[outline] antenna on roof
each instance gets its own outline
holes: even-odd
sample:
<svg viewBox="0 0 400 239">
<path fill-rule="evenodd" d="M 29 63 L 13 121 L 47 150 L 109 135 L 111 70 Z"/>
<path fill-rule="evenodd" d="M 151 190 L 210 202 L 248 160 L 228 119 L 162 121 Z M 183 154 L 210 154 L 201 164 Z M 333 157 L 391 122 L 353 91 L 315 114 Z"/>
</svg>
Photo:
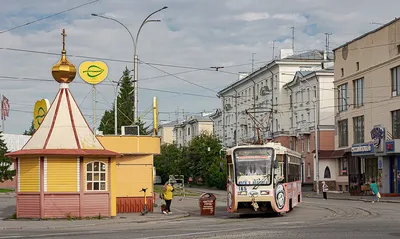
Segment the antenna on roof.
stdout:
<svg viewBox="0 0 400 239">
<path fill-rule="evenodd" d="M 292 31 L 292 49 L 294 55 L 295 48 L 294 50 L 295 36 L 295 27 L 293 26 L 291 27 Z"/>
</svg>

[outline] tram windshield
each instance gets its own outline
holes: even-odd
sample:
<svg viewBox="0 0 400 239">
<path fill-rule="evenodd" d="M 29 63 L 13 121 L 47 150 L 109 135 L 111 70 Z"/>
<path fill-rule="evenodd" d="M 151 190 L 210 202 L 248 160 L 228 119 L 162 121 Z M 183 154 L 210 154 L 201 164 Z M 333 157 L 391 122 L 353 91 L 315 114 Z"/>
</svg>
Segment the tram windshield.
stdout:
<svg viewBox="0 0 400 239">
<path fill-rule="evenodd" d="M 242 186 L 249 185 L 270 185 L 272 177 L 271 178 L 272 173 L 273 157 L 273 148 L 237 148 L 234 152 L 236 184 Z"/>
</svg>

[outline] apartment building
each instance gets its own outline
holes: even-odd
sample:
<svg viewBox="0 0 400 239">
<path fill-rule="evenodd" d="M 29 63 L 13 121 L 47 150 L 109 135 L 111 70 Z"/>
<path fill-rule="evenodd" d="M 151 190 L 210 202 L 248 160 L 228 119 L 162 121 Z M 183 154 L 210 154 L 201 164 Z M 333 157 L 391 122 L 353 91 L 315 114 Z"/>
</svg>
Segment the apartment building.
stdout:
<svg viewBox="0 0 400 239">
<path fill-rule="evenodd" d="M 400 51 L 400 27 L 399 18 L 390 22 L 347 43 L 334 49 L 335 61 L 334 73 L 335 77 L 335 108 L 336 114 L 335 123 L 337 127 L 335 138 L 335 147 L 340 154 L 340 158 L 348 162 L 349 185 L 351 194 L 356 195 L 360 193 L 362 185 L 374 180 L 378 182 L 381 194 L 400 194 L 400 188 Z"/>
<path fill-rule="evenodd" d="M 213 132 L 218 138 L 222 139 L 223 135 L 223 122 L 222 113 L 221 109 L 216 109 L 216 110 L 214 113 L 210 114 L 209 118 L 210 118 L 213 123 Z"/>
<path fill-rule="evenodd" d="M 160 136 L 161 140 L 161 145 L 164 144 L 173 144 L 175 140 L 174 129 L 175 125 L 179 122 L 177 121 L 171 121 L 169 122 L 165 122 L 160 124 L 158 128 L 158 135 Z"/>
<path fill-rule="evenodd" d="M 288 135 L 281 135 L 276 139 L 285 144 L 290 148 L 303 154 L 303 182 L 307 184 L 312 184 L 316 181 L 315 142 L 315 129 L 318 128 L 319 144 L 319 172 L 320 178 L 328 183 L 331 190 L 337 190 L 337 175 L 336 175 L 338 164 L 334 158 L 327 157 L 326 155 L 333 152 L 334 148 L 334 91 L 333 87 L 334 75 L 333 67 L 312 71 L 299 71 L 295 73 L 293 79 L 288 83 L 283 86 L 282 94 L 286 95 L 289 99 L 288 105 L 281 106 L 282 112 L 289 120 L 290 125 L 284 127 L 289 130 Z"/>
<path fill-rule="evenodd" d="M 186 120 L 180 123 L 175 125 L 173 130 L 175 137 L 175 143 L 179 146 L 188 146 L 191 140 L 195 137 L 199 135 L 204 132 L 213 133 L 213 123 L 209 116 L 192 116 Z"/>
<path fill-rule="evenodd" d="M 331 99 L 331 112 L 325 109 L 323 104 L 317 100 L 317 104 L 320 120 L 330 114 L 333 119 L 333 69 L 323 69 L 332 62 L 331 58 L 326 52 L 315 50 L 294 55 L 291 50 L 282 49 L 279 59 L 276 59 L 220 91 L 219 95 L 222 101 L 223 131 L 222 141 L 225 147 L 230 147 L 237 144 L 254 143 L 259 135 L 265 141 L 272 140 L 300 152 L 304 151 L 305 161 L 303 167 L 303 180 L 307 183 L 314 183 L 314 164 L 313 160 L 314 140 L 314 124 L 309 124 L 315 120 L 313 112 L 314 106 L 312 100 L 317 91 L 317 97 L 326 97 Z M 333 140 L 334 130 L 333 123 L 327 120 L 320 123 L 321 134 L 320 149 L 334 149 Z M 331 91 L 317 90 L 330 87 Z M 295 130 L 304 128 L 303 132 Z M 327 86 L 329 79 L 331 86 Z M 328 141 L 326 137 L 331 137 Z"/>
</svg>

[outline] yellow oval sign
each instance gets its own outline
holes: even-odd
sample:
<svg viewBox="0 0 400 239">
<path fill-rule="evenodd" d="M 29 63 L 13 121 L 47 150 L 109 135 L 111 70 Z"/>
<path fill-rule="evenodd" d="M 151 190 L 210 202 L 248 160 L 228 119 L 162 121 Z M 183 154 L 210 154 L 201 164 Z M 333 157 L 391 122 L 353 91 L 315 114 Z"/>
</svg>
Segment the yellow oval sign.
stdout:
<svg viewBox="0 0 400 239">
<path fill-rule="evenodd" d="M 82 79 L 86 82 L 93 85 L 98 84 L 104 80 L 107 77 L 108 73 L 108 69 L 107 65 L 103 62 L 99 61 L 91 62 L 92 61 L 87 61 L 82 63 L 81 62 L 79 69 L 79 74 Z"/>
<path fill-rule="evenodd" d="M 36 101 L 34 108 L 34 127 L 36 131 L 40 126 L 50 106 L 50 104 L 48 100 L 47 99 L 43 99 L 39 101 Z"/>
</svg>

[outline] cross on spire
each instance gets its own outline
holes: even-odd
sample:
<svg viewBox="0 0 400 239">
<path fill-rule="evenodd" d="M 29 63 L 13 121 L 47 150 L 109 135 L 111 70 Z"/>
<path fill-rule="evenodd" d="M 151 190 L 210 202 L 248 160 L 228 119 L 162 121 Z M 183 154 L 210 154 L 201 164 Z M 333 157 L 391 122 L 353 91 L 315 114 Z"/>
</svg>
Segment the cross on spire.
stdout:
<svg viewBox="0 0 400 239">
<path fill-rule="evenodd" d="M 63 45 L 63 51 L 65 51 L 65 37 L 68 35 L 65 33 L 65 29 L 63 29 L 61 34 L 63 37 L 63 43 L 62 41 Z"/>
</svg>

